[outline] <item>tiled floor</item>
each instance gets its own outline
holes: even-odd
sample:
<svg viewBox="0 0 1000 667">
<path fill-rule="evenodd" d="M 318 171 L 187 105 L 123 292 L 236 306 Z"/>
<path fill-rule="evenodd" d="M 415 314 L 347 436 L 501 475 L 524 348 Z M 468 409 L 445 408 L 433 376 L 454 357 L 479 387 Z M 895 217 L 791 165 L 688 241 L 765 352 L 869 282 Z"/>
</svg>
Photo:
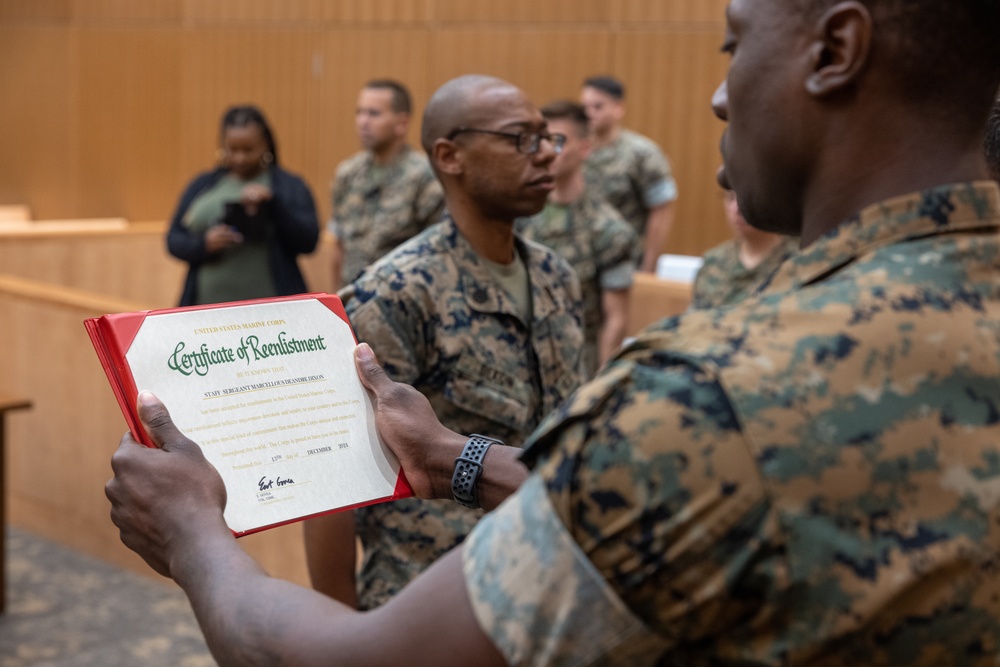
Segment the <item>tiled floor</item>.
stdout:
<svg viewBox="0 0 1000 667">
<path fill-rule="evenodd" d="M 208 651 L 185 596 L 168 582 L 161 583 L 114 567 L 22 531 L 10 529 L 7 534 L 8 571 L 7 610 L 0 618 L 0 664 L 6 667 L 210 667 L 215 665 Z"/>
</svg>

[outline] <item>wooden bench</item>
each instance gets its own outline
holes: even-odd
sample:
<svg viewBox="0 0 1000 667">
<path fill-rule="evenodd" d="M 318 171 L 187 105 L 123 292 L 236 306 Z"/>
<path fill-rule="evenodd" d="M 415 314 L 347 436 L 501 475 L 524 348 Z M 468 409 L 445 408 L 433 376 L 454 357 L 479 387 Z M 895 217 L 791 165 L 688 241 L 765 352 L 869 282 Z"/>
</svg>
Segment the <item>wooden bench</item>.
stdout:
<svg viewBox="0 0 1000 667">
<path fill-rule="evenodd" d="M 30 221 L 20 220 L 5 220 L 0 217 L 0 235 L 24 235 L 29 236 L 52 235 L 72 235 L 105 233 L 111 231 L 126 231 L 129 227 L 128 221 L 123 218 L 110 218 L 47 220 Z"/>
<path fill-rule="evenodd" d="M 6 549 L 5 545 L 6 527 L 6 507 L 5 498 L 7 489 L 5 463 L 6 458 L 5 439 L 5 423 L 7 413 L 14 410 L 30 408 L 32 404 L 29 400 L 17 397 L 0 391 L 0 613 L 4 613 L 6 600 Z"/>
<path fill-rule="evenodd" d="M 0 221 L 7 222 L 26 222 L 31 220 L 31 214 L 29 206 L 19 205 L 0 205 Z"/>
</svg>

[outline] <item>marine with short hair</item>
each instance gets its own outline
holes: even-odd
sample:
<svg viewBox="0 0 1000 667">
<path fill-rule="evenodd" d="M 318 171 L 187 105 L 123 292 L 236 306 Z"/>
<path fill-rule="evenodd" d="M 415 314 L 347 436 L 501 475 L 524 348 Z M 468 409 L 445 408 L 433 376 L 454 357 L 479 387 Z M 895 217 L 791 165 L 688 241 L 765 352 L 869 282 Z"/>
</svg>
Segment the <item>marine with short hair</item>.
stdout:
<svg viewBox="0 0 1000 667">
<path fill-rule="evenodd" d="M 329 228 L 337 240 L 333 264 L 335 289 L 350 283 L 370 264 L 440 219 L 443 209 L 443 194 L 425 156 L 406 145 L 406 135 L 412 110 L 410 94 L 404 86 L 396 81 L 379 79 L 368 82 L 359 94 L 355 118 L 356 127 L 363 150 L 338 165 L 332 191 L 333 210 Z"/>
<path fill-rule="evenodd" d="M 639 240 L 632 254 L 639 271 L 654 273 L 657 260 L 667 241 L 674 217 L 674 204 L 679 194 L 668 158 L 651 139 L 621 126 L 625 111 L 625 87 L 618 79 L 608 76 L 595 76 L 585 80 L 580 99 L 590 120 L 594 147 L 586 163 L 587 180 L 625 219 L 636 230 Z"/>
<path fill-rule="evenodd" d="M 516 228 L 525 237 L 552 248 L 570 263 L 580 280 L 584 303 L 584 361 L 586 377 L 591 377 L 619 348 L 625 337 L 628 323 L 629 295 L 635 268 L 632 252 L 639 238 L 617 211 L 603 199 L 593 186 L 584 182 L 583 165 L 591 150 L 587 116 L 581 104 L 559 99 L 542 107 L 541 112 L 548 122 L 550 130 L 567 136 L 566 144 L 552 166 L 555 187 L 544 209 L 533 217 L 518 219 Z"/>
<path fill-rule="evenodd" d="M 560 404 L 581 382 L 583 338 L 580 286 L 569 265 L 550 249 L 518 237 L 513 230 L 515 218 L 539 211 L 553 187 L 550 167 L 565 139 L 546 130 L 545 120 L 520 90 L 498 79 L 467 75 L 445 84 L 429 101 L 423 124 L 423 143 L 442 182 L 451 216 L 378 260 L 340 294 L 357 337 L 376 350 L 392 378 L 419 388 L 448 427 L 468 433 L 486 433 L 516 448 L 547 413 Z M 359 537 L 363 553 L 356 579 L 357 605 L 369 610 L 387 601 L 419 573 L 462 541 L 483 513 L 447 500 L 408 499 L 359 509 L 350 513 L 310 520 L 305 527 L 313 586 L 339 599 L 353 603 L 355 556 L 353 535 Z"/>
</svg>

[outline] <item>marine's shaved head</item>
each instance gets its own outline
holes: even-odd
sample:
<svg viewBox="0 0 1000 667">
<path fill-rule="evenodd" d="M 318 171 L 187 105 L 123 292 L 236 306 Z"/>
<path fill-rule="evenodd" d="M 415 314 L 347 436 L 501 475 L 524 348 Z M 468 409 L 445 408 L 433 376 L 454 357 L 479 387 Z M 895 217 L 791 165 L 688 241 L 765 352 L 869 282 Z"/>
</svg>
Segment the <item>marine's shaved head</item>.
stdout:
<svg viewBox="0 0 1000 667">
<path fill-rule="evenodd" d="M 434 142 L 460 126 L 475 126 L 482 122 L 484 114 L 493 108 L 497 97 L 507 95 L 524 95 L 516 86 L 499 78 L 482 75 L 466 75 L 448 81 L 435 92 L 427 104 L 423 116 L 421 132 L 421 143 L 427 154 L 432 154 Z"/>
</svg>

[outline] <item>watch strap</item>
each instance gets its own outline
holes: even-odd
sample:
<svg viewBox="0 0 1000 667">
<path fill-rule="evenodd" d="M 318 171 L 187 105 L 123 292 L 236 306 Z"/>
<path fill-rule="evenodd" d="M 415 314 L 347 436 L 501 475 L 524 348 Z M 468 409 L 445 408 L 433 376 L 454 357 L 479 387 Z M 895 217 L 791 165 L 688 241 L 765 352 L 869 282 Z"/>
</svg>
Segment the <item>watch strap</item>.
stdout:
<svg viewBox="0 0 1000 667">
<path fill-rule="evenodd" d="M 472 434 L 467 441 L 459 457 L 455 459 L 455 467 L 452 479 L 452 492 L 455 501 L 464 506 L 475 510 L 480 507 L 477 489 L 477 482 L 483 471 L 483 461 L 490 446 L 494 444 L 503 444 L 501 441 L 476 434 Z"/>
</svg>

